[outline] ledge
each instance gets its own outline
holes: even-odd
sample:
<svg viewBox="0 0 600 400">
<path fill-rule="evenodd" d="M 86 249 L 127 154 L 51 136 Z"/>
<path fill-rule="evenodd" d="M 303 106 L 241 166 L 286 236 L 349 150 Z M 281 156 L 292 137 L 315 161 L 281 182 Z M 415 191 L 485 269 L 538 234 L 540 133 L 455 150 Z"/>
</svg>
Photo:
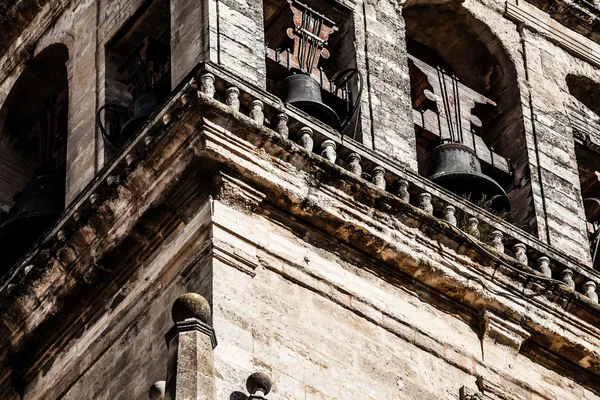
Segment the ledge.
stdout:
<svg viewBox="0 0 600 400">
<path fill-rule="evenodd" d="M 344 137 L 291 107 L 287 109 L 272 96 L 242 82 L 220 67 L 207 64 L 198 66 L 140 132 L 76 199 L 43 238 L 0 282 L 0 317 L 2 334 L 12 341 L 0 344 L 4 358 L 10 351 L 18 355 L 24 344 L 38 337 L 58 348 L 68 342 L 70 325 L 44 330 L 48 321 L 62 311 L 63 300 L 92 282 L 127 273 L 117 265 L 103 265 L 107 254 L 131 235 L 139 218 L 165 201 L 165 195 L 196 162 L 240 169 L 240 174 L 258 186 L 272 185 L 277 169 L 305 174 L 319 191 L 344 209 L 343 213 L 307 194 L 281 188 L 265 197 L 255 193 L 242 201 L 253 203 L 265 201 L 283 209 L 382 261 L 382 268 L 395 268 L 463 302 L 467 299 L 487 299 L 489 312 L 512 316 L 507 326 L 495 318 L 490 333 L 495 337 L 503 337 L 516 350 L 524 339 L 546 344 L 556 354 L 600 374 L 600 355 L 589 345 L 600 339 L 600 316 L 598 304 L 560 282 L 544 280 L 545 276 L 526 265 L 530 258 L 535 266 L 540 258 L 547 257 L 552 274 L 559 274 L 568 268 L 574 271 L 577 282 L 599 281 L 598 273 L 542 243 L 535 238 L 411 172 L 397 167 L 389 160 Z M 469 218 L 477 218 L 481 229 L 494 230 L 503 234 L 487 244 L 472 231 L 465 232 L 433 214 L 431 209 L 448 209 L 449 204 Z M 450 264 L 427 258 L 420 260 L 405 249 L 401 242 L 406 240 L 444 254 L 454 261 Z M 240 90 L 240 109 L 235 103 L 225 104 L 217 99 L 226 99 L 225 90 L 232 85 Z M 492 282 L 494 286 L 518 300 L 489 295 L 477 282 Z M 46 354 L 49 350 L 41 345 L 34 366 L 38 368 L 51 361 Z M 455 278 L 443 282 L 433 279 L 450 268 Z M 509 336 L 505 327 L 520 326 L 519 336 Z M 514 254 L 510 248 L 522 244 L 528 252 Z M 408 198 L 398 189 L 401 182 L 408 184 Z M 344 236 L 338 228 L 346 225 L 352 236 Z M 260 167 L 252 173 L 244 169 L 253 163 Z M 392 241 L 383 232 L 396 232 Z M 75 324 L 80 316 L 74 314 L 70 323 Z M 35 373 L 33 366 L 26 366 L 27 373 Z M 219 146 L 229 149 L 227 154 L 218 151 Z M 303 144 L 298 145 L 287 138 L 294 138 Z M 320 154 L 313 153 L 314 142 Z M 541 295 L 529 299 L 537 290 Z M 313 218 L 317 211 L 322 218 Z"/>
</svg>

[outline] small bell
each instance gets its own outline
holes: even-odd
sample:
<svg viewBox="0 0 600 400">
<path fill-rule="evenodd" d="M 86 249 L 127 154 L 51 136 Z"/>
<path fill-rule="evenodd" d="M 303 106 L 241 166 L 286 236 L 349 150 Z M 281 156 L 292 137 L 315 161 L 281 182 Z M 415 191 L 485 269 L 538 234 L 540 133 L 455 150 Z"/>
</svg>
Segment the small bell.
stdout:
<svg viewBox="0 0 600 400">
<path fill-rule="evenodd" d="M 119 144 L 115 146 L 117 148 L 123 145 L 147 119 L 158 106 L 159 102 L 157 95 L 154 91 L 149 91 L 142 94 L 135 99 L 134 106 L 134 116 L 124 124 L 119 136 Z"/>
<path fill-rule="evenodd" d="M 484 202 L 490 204 L 490 208 L 496 212 L 510 212 L 510 204 L 506 193 L 502 187 L 494 180 L 481 172 L 481 166 L 476 154 L 472 149 L 461 143 L 446 143 L 438 146 L 432 150 L 430 157 L 430 170 L 429 179 L 457 195 L 468 198 L 472 203 Z"/>
<path fill-rule="evenodd" d="M 284 89 L 283 104 L 291 104 L 315 118 L 336 129 L 340 129 L 340 120 L 336 112 L 322 101 L 321 88 L 320 84 L 314 78 L 307 74 L 299 73 L 287 77 L 284 82 Z"/>
</svg>

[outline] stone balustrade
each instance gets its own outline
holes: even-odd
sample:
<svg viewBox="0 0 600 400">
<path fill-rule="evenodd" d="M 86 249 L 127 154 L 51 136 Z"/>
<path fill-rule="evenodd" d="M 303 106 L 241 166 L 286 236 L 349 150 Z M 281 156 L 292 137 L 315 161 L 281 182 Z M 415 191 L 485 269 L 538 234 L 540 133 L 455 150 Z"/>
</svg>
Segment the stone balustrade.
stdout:
<svg viewBox="0 0 600 400">
<path fill-rule="evenodd" d="M 219 67 L 208 64 L 198 66 L 190 75 L 196 76 L 180 86 L 128 144 L 121 151 L 110 164 L 106 166 L 66 210 L 64 214 L 28 254 L 22 258 L 0 286 L 0 293 L 11 287 L 11 277 L 17 276 L 46 248 L 57 242 L 66 242 L 73 226 L 81 223 L 108 197 L 107 192 L 118 190 L 124 176 L 143 159 L 142 155 L 157 145 L 161 136 L 188 110 L 199 102 L 222 113 L 229 113 L 228 118 L 235 117 L 257 135 L 268 132 L 286 146 L 294 142 L 298 149 L 322 157 L 323 161 L 344 169 L 376 190 L 386 191 L 411 207 L 411 213 L 424 220 L 438 221 L 463 234 L 464 238 L 507 267 L 525 274 L 535 274 L 542 280 L 550 279 L 557 284 L 574 290 L 594 302 L 598 301 L 597 288 L 600 278 L 600 273 L 584 265 L 579 261 L 552 248 L 535 237 L 493 214 L 446 190 L 417 174 L 400 166 L 385 156 L 338 132 L 291 106 L 285 107 L 278 98 L 260 89 L 250 86 Z"/>
<path fill-rule="evenodd" d="M 597 302 L 596 286 L 600 279 L 600 273 L 583 265 L 579 261 L 557 251 L 526 232 L 482 208 L 446 190 L 417 174 L 401 167 L 393 161 L 350 138 L 344 136 L 292 106 L 283 106 L 279 99 L 265 92 L 246 87 L 242 82 L 213 66 L 208 66 L 204 74 L 210 76 L 209 81 L 215 81 L 216 94 L 205 93 L 230 105 L 232 89 L 241 97 L 241 108 L 236 100 L 234 111 L 241 110 L 259 124 L 263 124 L 279 134 L 282 140 L 291 140 L 303 149 L 314 153 L 364 179 L 378 188 L 398 196 L 401 200 L 415 206 L 430 217 L 444 221 L 467 234 L 501 260 L 512 261 L 517 268 L 521 267 L 524 273 L 535 273 L 542 278 L 552 279 L 556 284 L 563 283 L 565 287 L 573 288 L 593 301 Z"/>
</svg>

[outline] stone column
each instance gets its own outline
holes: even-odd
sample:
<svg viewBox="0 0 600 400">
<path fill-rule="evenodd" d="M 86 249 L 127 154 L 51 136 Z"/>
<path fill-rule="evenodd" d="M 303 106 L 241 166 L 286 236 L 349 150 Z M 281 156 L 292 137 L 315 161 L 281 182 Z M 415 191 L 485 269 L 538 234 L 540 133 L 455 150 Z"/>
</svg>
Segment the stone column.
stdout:
<svg viewBox="0 0 600 400">
<path fill-rule="evenodd" d="M 171 78 L 173 87 L 177 86 L 197 63 L 208 61 L 223 65 L 240 77 L 261 87 L 266 87 L 266 73 L 263 12 L 263 2 L 258 0 L 249 0 L 242 2 L 234 0 L 171 0 Z"/>
<path fill-rule="evenodd" d="M 410 170 L 417 171 L 416 138 L 414 128 L 405 35 L 405 24 L 402 14 L 402 2 L 366 0 L 363 7 L 355 8 L 355 25 L 357 29 L 357 41 L 365 43 L 359 49 L 364 48 L 364 52 L 358 51 L 358 65 L 366 71 L 362 110 L 363 118 L 363 143 L 399 162 Z M 365 121 L 366 115 L 370 121 Z"/>
<path fill-rule="evenodd" d="M 168 363 L 165 400 L 214 400 L 216 395 L 213 350 L 217 343 L 214 330 L 209 324 L 211 316 L 209 303 L 201 296 L 194 293 L 189 293 L 181 296 L 174 302 L 172 309 L 173 327 L 166 335 L 166 339 L 168 346 Z"/>
</svg>

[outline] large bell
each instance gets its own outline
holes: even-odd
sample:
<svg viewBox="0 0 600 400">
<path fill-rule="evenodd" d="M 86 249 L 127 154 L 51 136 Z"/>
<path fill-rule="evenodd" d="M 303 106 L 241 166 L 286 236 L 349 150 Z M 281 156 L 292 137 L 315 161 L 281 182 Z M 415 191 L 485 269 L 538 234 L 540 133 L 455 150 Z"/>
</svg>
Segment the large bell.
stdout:
<svg viewBox="0 0 600 400">
<path fill-rule="evenodd" d="M 482 206 L 496 212 L 507 212 L 511 210 L 508 198 L 503 188 L 494 180 L 481 172 L 481 166 L 476 154 L 472 149 L 461 143 L 448 143 L 439 145 L 431 152 L 429 165 L 430 173 L 428 178 L 439 185 L 456 194 L 467 198 L 474 203 L 483 203 Z"/>
<path fill-rule="evenodd" d="M 125 124 L 121 130 L 120 135 L 120 142 L 117 147 L 122 146 L 135 132 L 139 127 L 145 123 L 147 119 L 158 106 L 159 102 L 157 95 L 154 91 L 149 91 L 140 95 L 135 99 L 134 106 L 134 116 L 128 121 Z"/>
<path fill-rule="evenodd" d="M 48 174 L 35 177 L 23 191 L 18 201 L 18 209 L 16 213 L 0 225 L 0 273 L 7 271 L 33 244 L 62 212 L 64 208 L 65 180 L 63 174 Z"/>
<path fill-rule="evenodd" d="M 323 103 L 320 84 L 313 78 L 309 75 L 300 73 L 287 77 L 284 82 L 284 89 L 283 104 L 291 104 L 315 118 L 336 129 L 340 128 L 340 121 L 338 116 L 332 108 Z"/>
</svg>

